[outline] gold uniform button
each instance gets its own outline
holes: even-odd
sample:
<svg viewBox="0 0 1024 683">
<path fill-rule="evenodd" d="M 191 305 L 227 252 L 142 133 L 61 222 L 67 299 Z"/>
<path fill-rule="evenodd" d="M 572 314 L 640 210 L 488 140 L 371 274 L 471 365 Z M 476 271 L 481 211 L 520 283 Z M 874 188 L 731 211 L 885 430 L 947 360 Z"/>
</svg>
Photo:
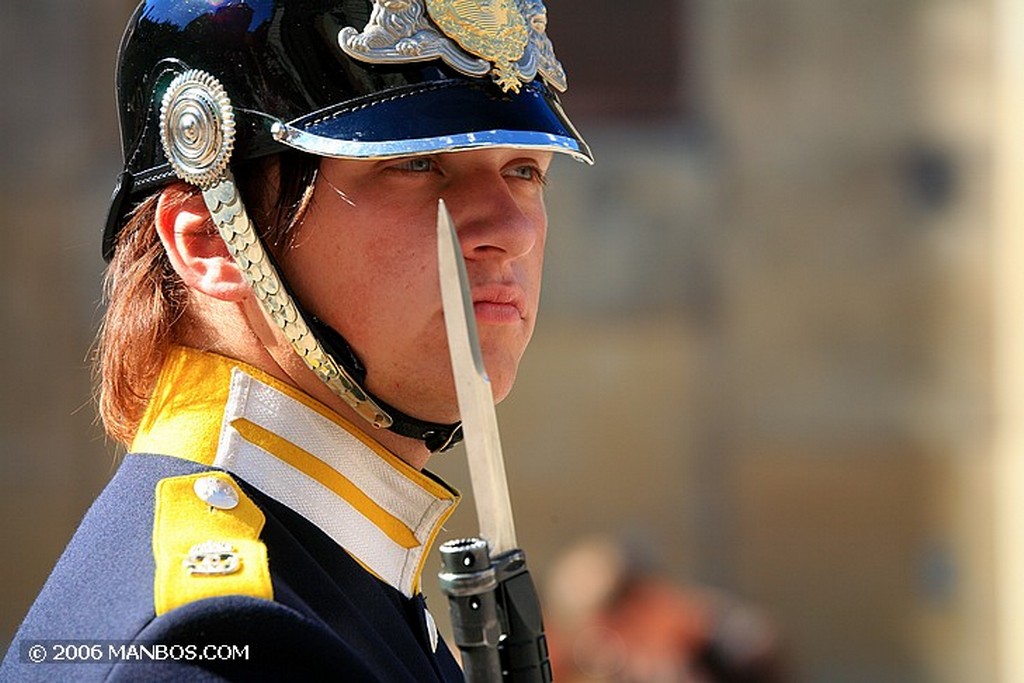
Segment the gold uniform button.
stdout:
<svg viewBox="0 0 1024 683">
<path fill-rule="evenodd" d="M 239 495 L 237 489 L 228 481 L 218 476 L 208 476 L 196 480 L 193 487 L 198 498 L 214 508 L 225 510 L 231 510 L 239 505 Z"/>
</svg>

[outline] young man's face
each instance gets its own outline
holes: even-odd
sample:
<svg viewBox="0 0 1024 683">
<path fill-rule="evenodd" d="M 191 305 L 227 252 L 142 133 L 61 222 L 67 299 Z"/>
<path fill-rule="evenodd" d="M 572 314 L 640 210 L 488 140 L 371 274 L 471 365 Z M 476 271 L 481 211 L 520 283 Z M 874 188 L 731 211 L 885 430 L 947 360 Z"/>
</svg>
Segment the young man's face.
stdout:
<svg viewBox="0 0 1024 683">
<path fill-rule="evenodd" d="M 454 421 L 458 415 L 446 340 L 437 271 L 436 223 L 438 198 L 445 199 L 460 238 L 473 295 L 482 350 L 496 399 L 502 399 L 511 389 L 519 361 L 533 332 L 538 307 L 547 222 L 543 199 L 543 176 L 551 161 L 551 153 L 499 148 L 379 161 L 324 160 L 312 204 L 292 246 L 282 255 L 282 268 L 297 297 L 310 311 L 344 335 L 368 369 L 367 388 L 385 401 L 414 416 L 434 421 Z"/>
</svg>

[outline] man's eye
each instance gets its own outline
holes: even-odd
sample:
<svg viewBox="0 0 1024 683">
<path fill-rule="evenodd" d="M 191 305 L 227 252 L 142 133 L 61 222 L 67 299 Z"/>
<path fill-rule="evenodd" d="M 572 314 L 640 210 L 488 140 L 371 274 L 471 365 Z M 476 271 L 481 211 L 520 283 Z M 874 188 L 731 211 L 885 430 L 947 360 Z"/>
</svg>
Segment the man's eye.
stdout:
<svg viewBox="0 0 1024 683">
<path fill-rule="evenodd" d="M 431 157 L 411 157 L 398 163 L 392 167 L 398 170 L 419 173 L 431 172 L 437 168 L 436 162 Z"/>
<path fill-rule="evenodd" d="M 545 175 L 541 169 L 535 166 L 527 164 L 528 165 L 514 166 L 505 171 L 506 176 L 518 178 L 525 180 L 537 182 L 542 185 L 546 183 L 546 179 Z"/>
</svg>

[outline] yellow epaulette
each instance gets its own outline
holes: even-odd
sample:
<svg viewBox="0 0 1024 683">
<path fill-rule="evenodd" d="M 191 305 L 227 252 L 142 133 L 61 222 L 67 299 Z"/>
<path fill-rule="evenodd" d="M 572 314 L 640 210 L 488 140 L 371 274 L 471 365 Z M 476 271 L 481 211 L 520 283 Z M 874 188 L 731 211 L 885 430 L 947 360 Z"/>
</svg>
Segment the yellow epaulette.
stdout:
<svg viewBox="0 0 1024 683">
<path fill-rule="evenodd" d="M 213 471 L 162 479 L 157 485 L 152 543 L 155 560 L 154 599 L 156 614 L 161 615 L 177 607 L 205 598 L 232 595 L 243 595 L 267 599 L 273 598 L 266 547 L 259 539 L 265 520 L 263 513 L 226 472 Z"/>
</svg>

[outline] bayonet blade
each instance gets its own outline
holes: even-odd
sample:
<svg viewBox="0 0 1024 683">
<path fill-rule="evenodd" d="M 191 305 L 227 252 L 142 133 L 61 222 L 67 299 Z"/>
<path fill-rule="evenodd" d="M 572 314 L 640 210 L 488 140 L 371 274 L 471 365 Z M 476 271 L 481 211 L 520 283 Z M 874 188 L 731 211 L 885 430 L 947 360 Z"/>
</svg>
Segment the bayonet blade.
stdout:
<svg viewBox="0 0 1024 683">
<path fill-rule="evenodd" d="M 481 536 L 489 542 L 492 554 L 496 556 L 516 548 L 516 538 L 492 390 L 481 353 L 471 292 L 461 247 L 451 219 L 443 200 L 439 200 L 437 228 L 438 242 L 438 263 L 445 323 L 470 472 Z"/>
</svg>

